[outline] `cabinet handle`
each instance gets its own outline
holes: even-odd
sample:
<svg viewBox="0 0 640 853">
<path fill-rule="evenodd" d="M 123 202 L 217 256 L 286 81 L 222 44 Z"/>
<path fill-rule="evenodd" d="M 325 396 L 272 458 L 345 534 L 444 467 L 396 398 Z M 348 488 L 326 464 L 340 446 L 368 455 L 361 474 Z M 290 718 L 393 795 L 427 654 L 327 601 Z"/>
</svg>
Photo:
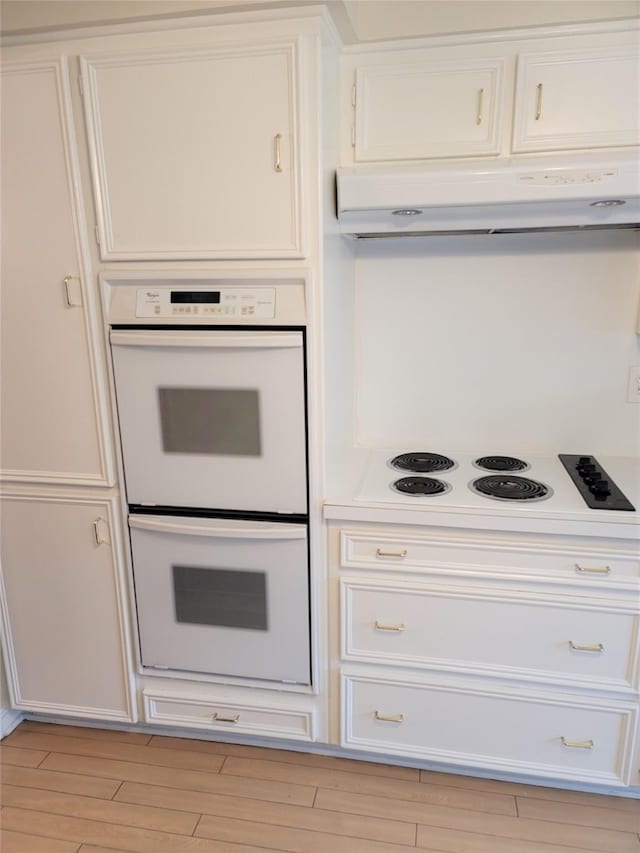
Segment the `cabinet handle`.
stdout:
<svg viewBox="0 0 640 853">
<path fill-rule="evenodd" d="M 72 280 L 79 280 L 79 276 L 73 276 L 69 275 L 64 277 L 63 282 L 64 283 L 65 297 L 67 308 L 78 308 L 82 307 L 82 302 L 73 302 L 71 295 L 70 289 L 69 285 Z"/>
<path fill-rule="evenodd" d="M 234 724 L 239 722 L 240 717 L 239 713 L 238 715 L 226 717 L 218 714 L 217 712 L 212 715 L 212 720 L 214 721 Z"/>
<path fill-rule="evenodd" d="M 404 559 L 407 554 L 407 550 L 403 549 L 400 551 L 395 552 L 391 551 L 385 551 L 377 547 L 376 552 L 376 556 L 383 558 L 391 558 Z"/>
<path fill-rule="evenodd" d="M 537 92 L 536 107 L 535 121 L 540 120 L 542 112 L 542 104 L 543 88 L 543 84 L 539 83 L 536 88 Z"/>
<path fill-rule="evenodd" d="M 478 95 L 478 105 L 477 110 L 476 125 L 481 125 L 483 118 L 483 110 L 484 88 L 480 88 Z"/>
<path fill-rule="evenodd" d="M 384 631 L 401 632 L 405 630 L 406 626 L 404 623 L 401 623 L 393 625 L 387 625 L 383 624 L 376 620 L 375 625 L 376 630 Z"/>
<path fill-rule="evenodd" d="M 274 164 L 276 172 L 283 172 L 283 168 L 281 162 L 281 146 L 282 134 L 279 133 L 275 135 L 274 142 L 274 148 L 275 162 Z"/>
<path fill-rule="evenodd" d="M 109 544 L 108 530 L 108 526 L 106 521 L 103 517 L 98 517 L 93 523 L 94 539 L 97 546 Z M 102 525 L 106 528 L 107 532 L 105 535 L 102 535 L 100 531 L 100 526 Z"/>
<path fill-rule="evenodd" d="M 591 739 L 585 741 L 579 742 L 574 742 L 566 740 L 564 736 L 560 738 L 562 746 L 567 748 L 582 749 L 590 750 L 594 748 L 594 741 Z"/>
<path fill-rule="evenodd" d="M 376 710 L 374 714 L 376 721 L 395 723 L 402 723 L 404 720 L 404 714 L 402 713 L 394 715 L 382 715 Z"/>
<path fill-rule="evenodd" d="M 610 574 L 611 570 L 610 566 L 596 567 L 584 567 L 576 563 L 575 566 L 575 570 L 580 573 L 597 574 L 602 574 L 606 575 Z"/>
<path fill-rule="evenodd" d="M 569 641 L 570 648 L 577 651 L 600 653 L 604 652 L 604 646 L 602 643 L 581 645 L 577 644 L 572 641 Z"/>
</svg>

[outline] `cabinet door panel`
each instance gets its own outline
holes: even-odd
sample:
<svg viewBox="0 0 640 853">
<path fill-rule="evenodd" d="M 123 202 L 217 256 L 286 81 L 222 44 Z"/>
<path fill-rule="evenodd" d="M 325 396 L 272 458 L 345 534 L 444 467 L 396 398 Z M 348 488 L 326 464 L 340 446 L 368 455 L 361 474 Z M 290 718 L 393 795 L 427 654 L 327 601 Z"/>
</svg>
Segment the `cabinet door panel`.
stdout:
<svg viewBox="0 0 640 853">
<path fill-rule="evenodd" d="M 590 49 L 562 52 L 526 54 L 519 57 L 513 144 L 513 152 L 520 152 L 636 145 L 640 144 L 640 55 L 636 47 L 618 47 L 598 50 Z"/>
<path fill-rule="evenodd" d="M 133 718 L 128 686 L 127 640 L 122 617 L 122 594 L 121 575 L 117 570 L 112 502 L 108 501 L 81 501 L 60 499 L 7 497 L 2 500 L 2 575 L 4 587 L 5 657 L 8 678 L 12 682 L 16 707 L 26 710 L 120 720 Z"/>
<path fill-rule="evenodd" d="M 82 59 L 102 252 L 103 258 L 186 258 L 301 257 L 301 244 L 298 197 L 296 45 L 276 45 Z"/>
<path fill-rule="evenodd" d="M 357 70 L 355 159 L 359 162 L 379 160 L 401 160 L 493 154 L 499 151 L 499 112 L 502 90 L 503 60 L 497 59 L 471 63 L 427 63 L 408 65 L 387 65 L 363 67 Z"/>
<path fill-rule="evenodd" d="M 100 485 L 112 483 L 111 461 L 104 444 L 105 432 L 95 394 L 97 371 L 90 337 L 91 327 L 80 236 L 84 226 L 77 187 L 77 172 L 71 132 L 66 66 L 61 61 L 5 65 L 2 74 L 1 219 L 2 224 L 1 443 L 3 477 L 19 481 Z"/>
</svg>

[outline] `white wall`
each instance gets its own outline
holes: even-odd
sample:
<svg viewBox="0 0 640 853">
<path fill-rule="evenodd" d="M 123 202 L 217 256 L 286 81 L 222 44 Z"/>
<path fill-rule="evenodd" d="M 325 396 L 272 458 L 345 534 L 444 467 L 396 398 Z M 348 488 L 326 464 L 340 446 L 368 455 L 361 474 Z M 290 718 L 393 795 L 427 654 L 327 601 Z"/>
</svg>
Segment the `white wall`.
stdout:
<svg viewBox="0 0 640 853">
<path fill-rule="evenodd" d="M 357 369 L 357 444 L 450 452 L 578 452 L 621 455 L 640 455 L 640 405 L 626 402 L 629 365 L 640 364 L 639 338 L 636 334 L 640 281 L 640 257 L 636 233 L 616 231 L 569 234 L 478 236 L 361 241 L 356 266 L 355 342 Z"/>
</svg>

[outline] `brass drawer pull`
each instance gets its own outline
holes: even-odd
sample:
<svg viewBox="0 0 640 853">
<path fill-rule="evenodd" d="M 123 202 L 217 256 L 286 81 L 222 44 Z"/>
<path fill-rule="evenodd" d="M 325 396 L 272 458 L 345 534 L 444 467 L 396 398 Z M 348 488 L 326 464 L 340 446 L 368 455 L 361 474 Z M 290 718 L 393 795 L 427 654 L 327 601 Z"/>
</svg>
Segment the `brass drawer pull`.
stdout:
<svg viewBox="0 0 640 853">
<path fill-rule="evenodd" d="M 393 625 L 387 625 L 383 624 L 376 620 L 375 625 L 375 629 L 382 631 L 401 632 L 405 630 L 406 626 L 404 623 L 400 623 Z"/>
<path fill-rule="evenodd" d="M 564 736 L 560 738 L 562 746 L 567 748 L 580 749 L 590 750 L 594 748 L 594 741 L 591 739 L 585 741 L 579 742 L 574 742 L 566 740 Z"/>
<path fill-rule="evenodd" d="M 584 567 L 576 563 L 575 566 L 575 570 L 580 573 L 587 574 L 602 574 L 607 575 L 611 573 L 611 569 L 610 566 L 596 567 Z"/>
<path fill-rule="evenodd" d="M 239 714 L 234 716 L 225 717 L 220 715 L 217 712 L 212 715 L 212 720 L 217 722 L 230 723 L 234 724 L 239 722 L 240 716 Z"/>
<path fill-rule="evenodd" d="M 283 169 L 281 161 L 281 148 L 282 134 L 277 133 L 274 138 L 274 165 L 275 171 L 280 173 L 283 172 Z"/>
<path fill-rule="evenodd" d="M 604 652 L 604 646 L 602 643 L 590 644 L 583 645 L 577 644 L 572 641 L 569 641 L 570 648 L 577 651 L 600 653 Z"/>
<path fill-rule="evenodd" d="M 389 558 L 404 559 L 407 554 L 407 550 L 403 549 L 399 551 L 385 551 L 377 547 L 376 552 L 376 556 L 383 558 Z"/>
<path fill-rule="evenodd" d="M 404 720 L 404 714 L 402 713 L 394 715 L 380 715 L 379 711 L 375 711 L 375 718 L 377 721 L 395 723 L 402 723 Z"/>
</svg>

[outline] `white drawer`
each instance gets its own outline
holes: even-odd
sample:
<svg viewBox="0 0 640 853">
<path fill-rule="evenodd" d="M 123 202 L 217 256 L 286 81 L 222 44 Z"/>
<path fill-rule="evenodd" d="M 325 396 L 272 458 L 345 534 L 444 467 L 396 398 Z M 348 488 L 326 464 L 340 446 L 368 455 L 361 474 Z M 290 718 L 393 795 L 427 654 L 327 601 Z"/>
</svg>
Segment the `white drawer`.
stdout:
<svg viewBox="0 0 640 853">
<path fill-rule="evenodd" d="M 340 562 L 344 568 L 362 568 L 382 570 L 423 571 L 457 571 L 461 573 L 479 573 L 519 577 L 542 577 L 546 579 L 603 586 L 627 581 L 627 585 L 640 577 L 640 554 L 637 548 L 592 543 L 588 547 L 554 542 L 552 537 L 508 537 L 476 536 L 453 531 L 449 534 L 413 535 L 383 531 L 342 530 L 340 536 Z"/>
<path fill-rule="evenodd" d="M 314 740 L 313 714 L 309 711 L 279 707 L 262 707 L 258 705 L 211 701 L 200 698 L 184 697 L 144 690 L 143 695 L 145 722 L 170 726 L 178 726 L 212 731 L 218 731 L 309 741 Z"/>
<path fill-rule="evenodd" d="M 631 703 L 609 703 L 590 699 L 530 692 L 510 692 L 489 688 L 479 691 L 462 684 L 425 683 L 372 678 L 342 674 L 342 745 L 364 751 L 416 758 L 446 763 L 611 785 L 628 785 L 633 735 L 638 709 Z"/>
<path fill-rule="evenodd" d="M 347 578 L 341 580 L 342 616 L 342 657 L 349 660 L 448 670 L 477 674 L 540 679 L 574 686 L 629 690 L 637 686 L 640 620 L 637 607 L 633 610 L 613 602 L 606 603 L 587 598 L 569 599 L 555 595 L 525 594 L 509 590 L 496 590 L 486 585 L 468 583 L 463 587 L 376 582 Z"/>
</svg>

